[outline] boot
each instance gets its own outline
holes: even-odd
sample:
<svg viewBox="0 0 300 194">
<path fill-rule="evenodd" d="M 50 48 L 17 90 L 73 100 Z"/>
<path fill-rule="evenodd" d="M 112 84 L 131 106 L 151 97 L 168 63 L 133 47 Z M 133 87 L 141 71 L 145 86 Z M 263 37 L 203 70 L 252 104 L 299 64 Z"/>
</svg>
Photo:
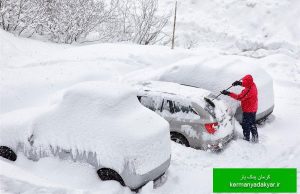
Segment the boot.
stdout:
<svg viewBox="0 0 300 194">
<path fill-rule="evenodd" d="M 244 140 L 249 142 L 251 140 L 249 138 L 243 137 L 243 141 Z"/>
<path fill-rule="evenodd" d="M 252 136 L 251 142 L 254 143 L 259 143 L 259 141 L 258 136 Z"/>
</svg>

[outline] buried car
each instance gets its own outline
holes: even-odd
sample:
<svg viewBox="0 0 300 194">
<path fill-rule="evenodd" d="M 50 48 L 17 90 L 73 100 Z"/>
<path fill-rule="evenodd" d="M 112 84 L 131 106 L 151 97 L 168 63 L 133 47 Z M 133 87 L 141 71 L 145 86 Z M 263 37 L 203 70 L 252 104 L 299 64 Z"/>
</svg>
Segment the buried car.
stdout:
<svg viewBox="0 0 300 194">
<path fill-rule="evenodd" d="M 148 82 L 144 82 L 137 84 L 139 101 L 146 107 L 157 113 L 169 122 L 170 128 L 171 140 L 189 147 L 189 146 L 197 149 L 210 150 L 214 151 L 219 150 L 233 138 L 234 130 L 234 122 L 233 115 L 223 101 L 216 99 L 213 106 L 205 101 L 204 97 L 208 97 L 212 94 L 207 90 L 191 87 L 169 82 L 153 81 Z"/>
<path fill-rule="evenodd" d="M 196 57 L 187 59 L 180 61 L 168 68 L 158 75 L 155 76 L 161 81 L 167 81 L 202 88 L 211 91 L 216 95 L 221 91 L 227 88 L 235 81 L 240 79 L 246 75 L 251 73 L 258 90 L 258 110 L 256 116 L 257 122 L 263 121 L 273 112 L 274 106 L 274 99 L 273 80 L 271 76 L 258 65 L 255 64 L 251 61 L 246 61 L 244 57 L 220 56 L 215 56 L 215 57 L 203 60 L 203 58 Z M 235 116 L 238 121 L 242 123 L 242 112 L 240 104 L 234 100 L 221 96 L 220 97 L 234 110 L 236 110 Z M 231 89 L 232 92 L 239 93 L 242 89 L 242 87 L 236 87 Z"/>
<path fill-rule="evenodd" d="M 132 189 L 138 189 L 149 181 L 155 180 L 162 176 L 168 168 L 170 163 L 170 144 L 169 123 L 151 111 L 141 105 L 137 99 L 135 91 L 126 85 L 106 82 L 86 82 L 74 86 L 64 91 L 60 100 L 50 106 L 36 109 L 26 109 L 7 113 L 1 116 L 0 137 L 0 149 L 1 156 L 11 160 L 16 160 L 19 153 L 23 153 L 29 159 L 36 161 L 43 157 L 47 157 L 51 156 L 90 164 L 95 168 L 101 180 L 117 180 L 121 185 L 125 185 Z"/>
</svg>

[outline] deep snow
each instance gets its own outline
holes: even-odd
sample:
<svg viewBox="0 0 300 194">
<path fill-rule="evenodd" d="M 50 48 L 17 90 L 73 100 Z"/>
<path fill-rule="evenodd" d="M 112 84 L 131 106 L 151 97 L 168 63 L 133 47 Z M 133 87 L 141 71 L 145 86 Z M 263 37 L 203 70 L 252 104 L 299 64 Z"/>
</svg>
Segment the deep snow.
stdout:
<svg viewBox="0 0 300 194">
<path fill-rule="evenodd" d="M 286 54 L 295 56 L 299 55 L 300 33 L 300 24 L 298 20 L 299 16 L 300 2 L 297 0 L 203 0 L 199 1 L 195 0 L 178 0 L 176 38 L 176 45 L 187 48 L 206 47 L 216 47 L 224 49 L 228 53 L 241 54 L 241 51 L 244 51 L 242 55 L 261 56 L 262 53 L 275 53 L 279 51 Z M 175 0 L 161 0 L 160 5 L 164 11 L 172 9 L 175 4 Z M 171 35 L 172 23 L 168 27 L 167 33 Z M 262 52 L 255 52 L 260 50 Z"/>
<path fill-rule="evenodd" d="M 275 102 L 276 106 L 274 112 L 263 126 L 259 126 L 260 144 L 254 145 L 238 139 L 231 142 L 222 153 L 216 154 L 188 148 L 172 143 L 172 159 L 165 183 L 153 190 L 153 182 L 146 185 L 140 193 L 212 193 L 212 167 L 299 167 L 300 155 L 298 126 L 300 117 L 299 104 L 300 100 L 299 77 L 299 60 L 283 54 L 275 54 L 260 59 L 246 58 L 262 66 L 274 78 Z M 98 80 L 123 80 L 122 75 L 125 75 L 125 80 L 132 75 L 136 75 L 140 71 L 148 70 L 155 73 L 163 71 L 178 60 L 197 55 L 209 54 L 213 51 L 214 55 L 222 55 L 216 50 L 208 50 L 202 48 L 189 51 L 177 49 L 173 52 L 167 48 L 154 46 L 148 47 L 132 45 L 119 45 L 106 44 L 78 47 L 62 48 L 56 45 L 55 51 L 51 52 L 51 63 L 47 63 L 47 57 L 43 58 L 44 62 L 38 62 L 34 65 L 28 64 L 26 60 L 18 59 L 18 67 L 13 67 L 10 61 L 2 61 L 1 72 L 1 112 L 3 113 L 22 108 L 36 106 L 50 102 L 55 103 L 60 96 L 59 90 L 75 83 L 91 79 Z M 0 160 L 1 174 L 1 192 L 5 193 L 52 193 L 56 192 L 67 193 L 97 192 L 106 193 L 131 193 L 127 188 L 121 188 L 118 184 L 111 182 L 101 182 L 91 166 L 48 158 L 35 162 L 30 161 L 21 156 L 15 164 L 4 159 Z M 1 35 L 17 45 L 20 38 L 16 38 L 0 30 Z M 97 57 L 96 53 L 101 50 L 112 54 L 105 59 Z M 47 49 L 52 49 L 43 43 L 36 43 L 40 46 L 33 44 L 33 49 L 38 51 L 40 47 Z M 27 47 L 33 41 L 21 39 L 19 47 L 23 47 L 21 41 L 25 41 Z M 62 61 L 63 56 L 68 54 L 69 62 Z M 241 127 L 236 123 L 239 136 L 241 136 Z M 82 55 L 77 55 L 82 48 Z M 54 55 L 60 48 L 60 53 Z M 232 55 L 233 59 L 238 56 Z M 88 63 L 89 59 L 94 62 Z M 119 58 L 117 52 L 121 53 Z M 112 76 L 107 76 L 107 72 Z M 287 71 L 290 75 L 286 76 Z"/>
<path fill-rule="evenodd" d="M 0 30 L 0 110 L 1 114 L 24 108 L 44 105 L 50 102 L 55 102 L 60 95 L 60 90 L 79 82 L 95 80 L 117 80 L 136 81 L 135 77 L 152 78 L 163 72 L 176 62 L 193 57 L 199 57 L 206 61 L 214 60 L 222 65 L 223 54 L 233 60 L 256 64 L 261 67 L 270 74 L 274 81 L 275 100 L 275 108 L 273 113 L 266 122 L 258 127 L 260 139 L 260 144 L 250 144 L 240 139 L 232 141 L 223 152 L 217 154 L 188 148 L 172 143 L 172 157 L 171 164 L 165 179 L 160 186 L 153 188 L 153 183 L 148 183 L 140 193 L 173 194 L 181 193 L 194 194 L 199 193 L 207 194 L 212 192 L 212 167 L 293 167 L 300 168 L 299 124 L 300 112 L 300 90 L 299 17 L 299 0 L 233 0 L 227 1 L 211 0 L 199 1 L 191 0 L 189 1 L 180 1 L 178 12 L 177 44 L 187 48 L 191 44 L 198 48 L 187 50 L 177 48 L 171 51 L 168 47 L 152 46 L 142 46 L 123 44 L 102 44 L 78 46 L 59 45 L 20 38 L 14 36 Z M 0 158 L 0 193 L 6 193 L 132 193 L 128 188 L 123 188 L 113 181 L 101 182 L 92 167 L 84 164 L 58 160 L 51 158 L 45 158 L 37 162 L 30 161 L 21 155 L 15 163 Z M 173 5 L 173 1 L 160 1 L 160 3 L 169 7 Z M 242 135 L 240 125 L 236 121 L 236 128 L 240 138 Z M 298 177 L 298 190 L 300 185 Z"/>
</svg>

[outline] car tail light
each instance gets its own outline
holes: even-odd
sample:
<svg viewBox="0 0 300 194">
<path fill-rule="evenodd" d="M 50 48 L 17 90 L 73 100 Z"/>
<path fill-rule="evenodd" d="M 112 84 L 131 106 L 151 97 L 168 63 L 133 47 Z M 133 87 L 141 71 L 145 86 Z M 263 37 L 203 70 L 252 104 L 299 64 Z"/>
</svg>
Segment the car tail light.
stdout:
<svg viewBox="0 0 300 194">
<path fill-rule="evenodd" d="M 218 123 L 216 122 L 214 123 L 209 123 L 205 124 L 205 127 L 208 133 L 210 134 L 214 134 L 216 132 L 216 128 L 218 125 Z"/>
</svg>

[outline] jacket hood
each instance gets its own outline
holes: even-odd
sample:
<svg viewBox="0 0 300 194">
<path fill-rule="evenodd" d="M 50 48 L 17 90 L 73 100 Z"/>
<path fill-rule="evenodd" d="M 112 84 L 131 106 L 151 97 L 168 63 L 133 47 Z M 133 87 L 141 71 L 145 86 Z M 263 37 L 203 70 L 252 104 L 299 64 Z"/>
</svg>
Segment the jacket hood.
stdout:
<svg viewBox="0 0 300 194">
<path fill-rule="evenodd" d="M 248 88 L 252 86 L 253 82 L 253 77 L 251 75 L 247 75 L 243 77 L 242 80 L 242 86 Z"/>
</svg>

